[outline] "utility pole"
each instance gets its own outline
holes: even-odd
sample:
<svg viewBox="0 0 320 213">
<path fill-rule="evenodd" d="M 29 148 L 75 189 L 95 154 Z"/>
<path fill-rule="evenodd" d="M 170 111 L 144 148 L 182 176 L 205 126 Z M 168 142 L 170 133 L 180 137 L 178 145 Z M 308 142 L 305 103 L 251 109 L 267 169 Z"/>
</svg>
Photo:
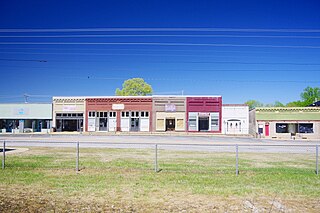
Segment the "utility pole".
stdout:
<svg viewBox="0 0 320 213">
<path fill-rule="evenodd" d="M 24 94 L 25 102 L 26 103 L 28 103 L 28 98 L 31 97 L 27 94 Z"/>
</svg>

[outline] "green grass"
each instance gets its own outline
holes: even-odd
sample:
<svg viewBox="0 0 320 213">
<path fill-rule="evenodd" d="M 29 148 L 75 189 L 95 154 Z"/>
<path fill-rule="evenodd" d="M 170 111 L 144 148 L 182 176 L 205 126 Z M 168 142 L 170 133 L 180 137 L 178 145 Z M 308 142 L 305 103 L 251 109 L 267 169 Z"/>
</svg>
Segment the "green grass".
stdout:
<svg viewBox="0 0 320 213">
<path fill-rule="evenodd" d="M 80 149 L 80 172 L 75 172 L 75 163 L 76 157 L 74 149 L 39 148 L 32 148 L 28 151 L 16 154 L 8 154 L 6 160 L 6 169 L 0 172 L 0 181 L 2 197 L 0 195 L 0 201 L 10 202 L 4 199 L 22 199 L 20 193 L 26 193 L 31 197 L 41 195 L 43 199 L 56 200 L 61 209 L 68 208 L 66 202 L 76 199 L 94 202 L 89 205 L 108 202 L 120 205 L 125 209 L 146 207 L 145 211 L 152 211 L 151 207 L 157 203 L 165 209 L 165 204 L 174 200 L 173 207 L 190 206 L 192 199 L 198 198 L 208 206 L 211 198 L 225 200 L 235 198 L 237 204 L 244 199 L 262 196 L 269 200 L 266 204 L 275 197 L 281 200 L 297 200 L 297 206 L 301 202 L 309 202 L 320 199 L 320 177 L 314 174 L 315 164 L 312 155 L 288 154 L 262 154 L 244 153 L 240 155 L 239 166 L 240 174 L 235 176 L 235 156 L 231 153 L 217 153 L 173 151 L 160 150 L 158 160 L 161 171 L 157 173 L 154 172 L 154 150 L 114 149 Z M 228 202 L 222 205 L 229 205 Z"/>
</svg>

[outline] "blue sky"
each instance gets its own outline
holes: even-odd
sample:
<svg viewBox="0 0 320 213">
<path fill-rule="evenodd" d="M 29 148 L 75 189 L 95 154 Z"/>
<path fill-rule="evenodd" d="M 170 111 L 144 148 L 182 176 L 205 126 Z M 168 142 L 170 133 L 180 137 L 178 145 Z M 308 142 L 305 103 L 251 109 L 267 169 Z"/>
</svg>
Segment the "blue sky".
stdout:
<svg viewBox="0 0 320 213">
<path fill-rule="evenodd" d="M 123 1 L 119 0 L 109 1 L 27 1 L 1 0 L 0 5 L 0 55 L 1 85 L 0 102 L 14 102 L 23 101 L 22 94 L 31 94 L 30 101 L 37 102 L 50 100 L 47 96 L 113 95 L 116 88 L 121 86 L 124 80 L 133 77 L 142 77 L 153 86 L 155 94 L 181 94 L 182 89 L 185 95 L 222 95 L 224 103 L 242 103 L 250 99 L 255 99 L 265 103 L 271 103 L 277 100 L 285 103 L 300 99 L 299 95 L 306 86 L 320 86 L 320 1 L 221 1 Z M 30 29 L 68 29 L 51 32 L 35 32 Z M 17 29 L 28 29 L 24 32 L 17 32 Z M 69 29 L 81 29 L 75 33 Z M 278 29 L 277 33 L 267 29 Z M 115 28 L 124 28 L 116 32 Z M 6 29 L 15 29 L 9 33 Z M 252 29 L 244 31 L 240 29 Z"/>
</svg>

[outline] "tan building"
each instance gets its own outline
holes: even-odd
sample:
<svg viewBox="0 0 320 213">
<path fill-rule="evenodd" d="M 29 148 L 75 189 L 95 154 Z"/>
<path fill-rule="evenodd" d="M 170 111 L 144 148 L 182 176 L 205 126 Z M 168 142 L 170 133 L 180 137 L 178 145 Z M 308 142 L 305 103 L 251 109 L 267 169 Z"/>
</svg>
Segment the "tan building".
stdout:
<svg viewBox="0 0 320 213">
<path fill-rule="evenodd" d="M 182 96 L 181 97 L 177 96 L 171 97 L 173 96 L 153 96 L 153 113 L 152 117 L 154 118 L 153 121 L 153 131 L 186 131 L 186 97 Z"/>
<path fill-rule="evenodd" d="M 85 122 L 84 117 L 86 111 L 85 110 L 85 97 L 53 97 L 53 125 L 52 125 L 58 132 L 69 131 L 76 131 L 80 132 L 83 131 L 83 127 L 85 126 Z"/>
</svg>

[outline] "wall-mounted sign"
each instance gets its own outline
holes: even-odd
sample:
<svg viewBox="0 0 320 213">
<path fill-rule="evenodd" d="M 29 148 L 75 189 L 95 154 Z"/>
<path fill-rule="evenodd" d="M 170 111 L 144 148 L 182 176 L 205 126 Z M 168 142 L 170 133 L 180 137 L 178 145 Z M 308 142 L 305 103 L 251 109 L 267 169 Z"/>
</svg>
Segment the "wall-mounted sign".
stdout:
<svg viewBox="0 0 320 213">
<path fill-rule="evenodd" d="M 76 105 L 69 105 L 67 106 L 63 106 L 63 111 L 76 111 Z"/>
<path fill-rule="evenodd" d="M 168 112 L 175 112 L 176 110 L 176 105 L 174 104 L 166 104 L 165 107 L 165 111 Z"/>
<path fill-rule="evenodd" d="M 210 113 L 206 113 L 200 112 L 198 114 L 199 117 L 209 117 L 210 115 Z"/>
<path fill-rule="evenodd" d="M 112 104 L 112 110 L 123 110 L 124 108 L 124 104 Z"/>
<path fill-rule="evenodd" d="M 28 115 L 29 113 L 29 109 L 27 108 L 15 108 L 13 114 L 16 115 Z"/>
</svg>

